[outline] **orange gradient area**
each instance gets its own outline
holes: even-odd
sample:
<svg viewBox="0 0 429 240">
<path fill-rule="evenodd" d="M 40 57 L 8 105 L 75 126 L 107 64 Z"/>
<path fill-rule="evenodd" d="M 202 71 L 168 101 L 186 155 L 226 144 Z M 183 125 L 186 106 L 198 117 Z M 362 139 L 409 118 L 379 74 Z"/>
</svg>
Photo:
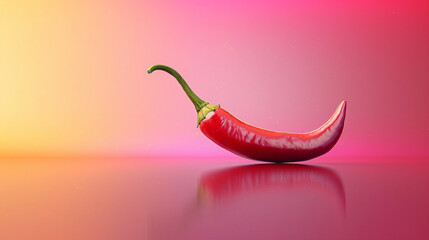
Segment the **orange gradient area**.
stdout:
<svg viewBox="0 0 429 240">
<path fill-rule="evenodd" d="M 135 177 L 127 178 L 134 171 L 117 161 L 78 159 L 71 161 L 60 159 L 44 160 L 40 159 L 22 160 L 10 160 L 4 159 L 1 164 L 0 174 L 2 178 L 0 185 L 0 192 L 4 197 L 0 199 L 0 224 L 2 228 L 0 239 L 116 239 L 128 236 L 131 228 L 133 237 L 138 237 L 145 239 L 147 232 L 147 208 L 139 208 L 143 204 L 149 204 L 146 192 L 151 191 L 150 187 L 145 183 L 150 176 L 143 168 L 149 169 L 140 164 Z M 133 182 L 138 184 L 138 188 L 133 187 Z M 122 222 L 126 219 L 134 223 Z M 128 162 L 128 166 L 133 165 Z"/>
<path fill-rule="evenodd" d="M 143 110 L 151 112 L 151 105 L 144 106 L 150 101 L 142 93 L 143 86 L 141 66 L 141 58 L 148 53 L 143 51 L 139 46 L 146 31 L 152 29 L 146 19 L 150 13 L 143 15 L 131 6 L 123 6 L 120 2 L 98 3 L 91 1 L 37 1 L 32 3 L 13 1 L 2 3 L 2 9 L 0 50 L 1 54 L 0 73 L 1 82 L 0 155 L 7 156 L 37 156 L 95 154 L 113 154 L 121 151 L 124 146 L 133 145 L 142 134 L 142 126 L 150 122 Z"/>
</svg>

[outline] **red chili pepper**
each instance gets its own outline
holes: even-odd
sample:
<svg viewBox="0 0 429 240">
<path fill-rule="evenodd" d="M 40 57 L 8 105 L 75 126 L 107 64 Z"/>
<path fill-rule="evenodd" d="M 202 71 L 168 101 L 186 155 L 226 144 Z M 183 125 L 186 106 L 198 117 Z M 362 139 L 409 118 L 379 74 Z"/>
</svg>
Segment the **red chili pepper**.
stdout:
<svg viewBox="0 0 429 240">
<path fill-rule="evenodd" d="M 346 101 L 342 102 L 337 109 L 334 114 L 326 123 L 316 130 L 306 133 L 291 133 L 271 131 L 255 127 L 245 123 L 238 119 L 218 105 L 212 105 L 200 99 L 189 87 L 180 74 L 170 67 L 163 65 L 154 65 L 148 69 L 148 74 L 156 70 L 162 70 L 170 74 L 175 77 L 195 106 L 198 116 L 198 125 L 203 133 L 214 142 L 220 146 L 240 156 L 256 160 L 271 162 L 285 162 L 302 161 L 314 158 L 326 153 L 334 146 L 340 137 L 343 129 L 346 112 Z"/>
</svg>

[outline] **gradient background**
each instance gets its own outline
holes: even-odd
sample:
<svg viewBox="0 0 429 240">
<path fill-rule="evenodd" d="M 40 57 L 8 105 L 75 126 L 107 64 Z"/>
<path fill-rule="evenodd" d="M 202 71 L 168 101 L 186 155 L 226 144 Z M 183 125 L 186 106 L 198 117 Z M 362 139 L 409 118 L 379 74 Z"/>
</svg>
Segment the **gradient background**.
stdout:
<svg viewBox="0 0 429 240">
<path fill-rule="evenodd" d="M 172 0 L 150 1 L 0 1 L 0 158 L 27 157 L 235 157 L 205 138 L 196 127 L 196 112 L 176 81 L 166 73 L 158 72 L 148 75 L 145 70 L 153 64 L 165 64 L 177 69 L 201 98 L 213 104 L 219 104 L 239 118 L 257 126 L 278 131 L 303 132 L 313 130 L 328 120 L 343 98 L 349 102 L 345 129 L 342 138 L 328 156 L 355 157 L 363 156 L 414 157 L 429 157 L 429 44 L 429 4 L 425 1 L 343 1 L 339 0 L 271 1 L 176 1 Z"/>
</svg>

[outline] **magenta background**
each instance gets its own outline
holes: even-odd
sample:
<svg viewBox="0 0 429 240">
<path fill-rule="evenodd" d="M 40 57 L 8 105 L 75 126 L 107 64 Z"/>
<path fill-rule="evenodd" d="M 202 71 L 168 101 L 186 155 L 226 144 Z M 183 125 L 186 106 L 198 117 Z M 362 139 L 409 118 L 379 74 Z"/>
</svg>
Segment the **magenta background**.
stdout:
<svg viewBox="0 0 429 240">
<path fill-rule="evenodd" d="M 342 1 L 338 0 L 278 1 L 107 1 L 100 2 L 93 0 L 69 2 L 62 1 L 21 4 L 10 2 L 4 5 L 2 52 L 2 95 L 0 127 L 2 131 L 0 157 L 130 156 L 135 157 L 236 157 L 206 139 L 196 127 L 196 114 L 192 105 L 173 78 L 162 72 L 147 74 L 145 69 L 155 64 L 165 64 L 177 69 L 201 98 L 213 104 L 219 104 L 239 118 L 253 125 L 272 130 L 294 132 L 311 131 L 327 121 L 342 100 L 348 100 L 346 124 L 343 135 L 337 145 L 327 156 L 336 157 L 383 156 L 406 156 L 429 157 L 429 118 L 427 90 L 429 86 L 429 4 L 425 1 Z"/>
<path fill-rule="evenodd" d="M 427 90 L 429 86 L 429 15 L 427 2 L 393 1 L 308 1 L 225 2 L 209 3 L 197 1 L 187 4 L 164 2 L 155 22 L 159 27 L 151 36 L 157 40 L 152 49 L 158 55 L 152 59 L 153 63 L 167 64 L 177 68 L 201 97 L 214 104 L 220 104 L 238 117 L 257 126 L 280 131 L 305 132 L 316 128 L 328 119 L 342 99 L 349 103 L 344 135 L 330 154 L 342 156 L 381 155 L 395 156 L 428 155 L 429 118 Z M 229 155 L 200 136 L 194 137 L 195 118 L 193 108 L 172 78 L 163 74 L 157 73 L 145 78 L 145 87 L 150 87 L 152 92 L 163 92 L 169 97 L 156 99 L 156 104 L 171 102 L 175 106 L 155 113 L 157 124 L 153 126 L 154 140 L 153 148 L 147 151 L 154 154 L 167 149 L 172 156 L 176 154 Z"/>
</svg>

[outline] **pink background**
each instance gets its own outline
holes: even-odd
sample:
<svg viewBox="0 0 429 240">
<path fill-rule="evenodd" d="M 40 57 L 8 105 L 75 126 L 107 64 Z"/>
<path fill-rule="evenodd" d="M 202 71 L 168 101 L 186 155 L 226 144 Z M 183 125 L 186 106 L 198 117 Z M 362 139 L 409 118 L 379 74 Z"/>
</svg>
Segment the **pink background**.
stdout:
<svg viewBox="0 0 429 240">
<path fill-rule="evenodd" d="M 304 132 L 317 128 L 328 119 L 342 100 L 347 100 L 349 105 L 344 133 L 337 145 L 328 155 L 334 157 L 384 156 L 395 157 L 429 157 L 429 99 L 427 92 L 429 84 L 429 4 L 425 1 L 342 1 L 338 0 L 276 1 L 127 1 L 86 1 L 7 1 L 0 4 L 0 157 L 208 157 L 234 157 L 231 153 L 220 148 L 203 136 L 196 126 L 196 113 L 191 103 L 173 78 L 162 72 L 146 73 L 147 68 L 155 64 L 166 64 L 178 70 L 197 94 L 203 99 L 213 104 L 219 104 L 239 118 L 253 125 L 277 131 Z"/>
</svg>

